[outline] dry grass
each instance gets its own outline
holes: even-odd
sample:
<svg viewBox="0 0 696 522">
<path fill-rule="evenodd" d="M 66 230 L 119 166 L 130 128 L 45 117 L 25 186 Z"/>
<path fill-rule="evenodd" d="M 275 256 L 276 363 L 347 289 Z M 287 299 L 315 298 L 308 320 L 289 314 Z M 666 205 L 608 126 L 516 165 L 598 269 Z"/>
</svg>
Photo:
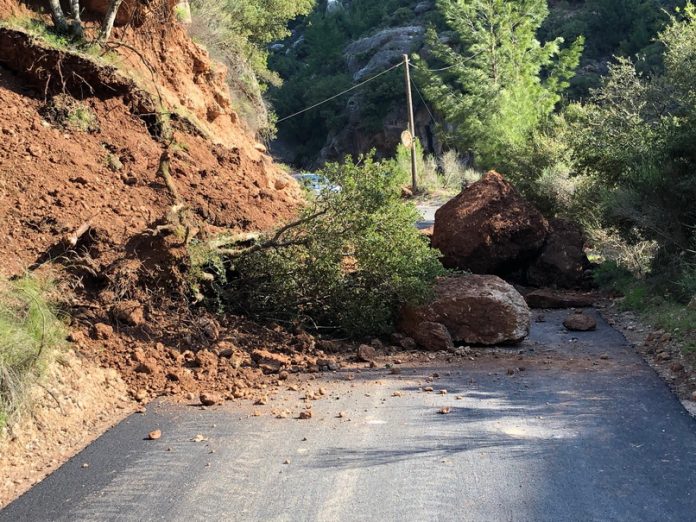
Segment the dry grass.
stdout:
<svg viewBox="0 0 696 522">
<path fill-rule="evenodd" d="M 37 381 L 55 355 L 57 350 L 65 341 L 65 328 L 51 303 L 50 295 L 53 287 L 50 281 L 29 276 L 13 281 L 0 278 L 0 429 L 24 406 L 27 391 L 30 385 Z"/>
</svg>

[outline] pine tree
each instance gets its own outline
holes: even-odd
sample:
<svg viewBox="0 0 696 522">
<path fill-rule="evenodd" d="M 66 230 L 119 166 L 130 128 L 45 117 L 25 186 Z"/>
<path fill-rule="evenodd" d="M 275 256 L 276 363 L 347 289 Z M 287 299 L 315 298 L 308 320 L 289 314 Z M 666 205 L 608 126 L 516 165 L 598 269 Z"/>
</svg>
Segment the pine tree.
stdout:
<svg viewBox="0 0 696 522">
<path fill-rule="evenodd" d="M 498 167 L 525 146 L 532 134 L 553 112 L 577 67 L 584 42 L 581 36 L 568 48 L 562 48 L 563 39 L 559 38 L 543 44 L 537 40 L 537 31 L 548 15 L 547 0 L 438 0 L 438 8 L 453 34 L 450 41 L 443 40 L 432 27 L 428 33 L 428 62 L 423 58 L 416 58 L 416 75 L 426 95 L 447 123 L 442 129 L 446 142 L 462 151 L 472 153 L 480 167 Z M 428 70 L 429 63 L 436 69 L 444 70 Z"/>
</svg>

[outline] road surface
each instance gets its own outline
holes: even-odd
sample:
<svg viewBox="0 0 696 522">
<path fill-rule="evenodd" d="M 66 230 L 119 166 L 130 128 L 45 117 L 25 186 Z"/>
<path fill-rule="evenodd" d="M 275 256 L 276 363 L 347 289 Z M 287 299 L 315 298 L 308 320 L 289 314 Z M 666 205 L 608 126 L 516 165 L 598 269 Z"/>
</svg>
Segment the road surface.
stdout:
<svg viewBox="0 0 696 522">
<path fill-rule="evenodd" d="M 323 374 L 310 385 L 327 387 L 328 395 L 315 403 L 311 420 L 277 419 L 266 413 L 269 406 L 231 405 L 205 411 L 195 407 L 159 404 L 119 425 L 0 513 L 1 522 L 38 521 L 331 521 L 696 521 L 696 424 L 654 372 L 636 354 L 621 335 L 601 321 L 597 333 L 571 334 L 561 327 L 564 312 L 553 312 L 534 325 L 532 337 L 520 347 L 475 358 L 454 357 L 450 363 L 442 357 L 420 363 L 402 363 L 400 375 L 381 368 L 352 373 Z M 163 431 L 161 440 L 147 442 L 143 436 L 157 427 Z M 275 401 L 298 401 L 297 393 L 290 391 Z M 437 413 L 441 408 L 450 408 L 450 414 Z M 250 415 L 261 408 L 263 416 Z"/>
</svg>

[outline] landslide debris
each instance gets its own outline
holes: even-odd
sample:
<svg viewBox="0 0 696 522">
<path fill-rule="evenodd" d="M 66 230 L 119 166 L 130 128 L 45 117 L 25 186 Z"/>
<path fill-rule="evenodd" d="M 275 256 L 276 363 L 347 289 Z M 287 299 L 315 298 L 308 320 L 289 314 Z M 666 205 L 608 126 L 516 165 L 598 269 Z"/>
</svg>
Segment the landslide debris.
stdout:
<svg viewBox="0 0 696 522">
<path fill-rule="evenodd" d="M 82 354 L 106 367 L 118 369 L 138 402 L 157 395 L 243 397 L 261 386 L 267 374 L 319 369 L 327 357 L 306 334 L 279 326 L 263 327 L 236 317 L 221 316 L 195 304 L 192 289 L 199 274 L 192 260 L 194 247 L 220 235 L 252 234 L 269 229 L 294 217 L 302 201 L 298 185 L 275 165 L 235 113 L 227 93 L 225 68 L 212 62 L 203 48 L 193 42 L 176 19 L 169 1 L 156 1 L 140 12 L 136 25 L 125 20 L 104 52 L 54 44 L 12 21 L 27 16 L 39 24 L 48 17 L 18 2 L 0 1 L 0 130 L 0 228 L 7 233 L 0 244 L 1 272 L 9 277 L 50 264 L 59 266 L 73 345 Z M 258 349 L 287 357 L 283 365 L 271 368 L 250 357 Z M 100 3 L 86 3 L 86 31 L 94 31 L 89 15 Z"/>
</svg>

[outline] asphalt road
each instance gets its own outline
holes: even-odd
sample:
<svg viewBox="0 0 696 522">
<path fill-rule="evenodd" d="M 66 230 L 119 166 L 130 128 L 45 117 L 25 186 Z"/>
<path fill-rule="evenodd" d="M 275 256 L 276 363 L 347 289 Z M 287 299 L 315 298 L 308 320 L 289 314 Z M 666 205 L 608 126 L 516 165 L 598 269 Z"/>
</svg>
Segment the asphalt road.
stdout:
<svg viewBox="0 0 696 522">
<path fill-rule="evenodd" d="M 189 406 L 157 405 L 117 426 L 36 487 L 0 513 L 0 521 L 237 521 L 248 520 L 271 521 L 696 521 L 696 424 L 665 385 L 628 345 L 622 336 L 601 321 L 598 332 L 572 335 L 561 328 L 562 312 L 546 314 L 546 322 L 535 323 L 531 340 L 505 354 L 491 353 L 472 361 L 467 358 L 436 359 L 423 364 L 403 363 L 400 376 L 383 369 L 365 370 L 348 380 L 342 371 L 311 384 L 325 386 L 330 395 L 314 403 L 314 417 L 308 421 L 249 415 L 258 407 L 234 404 L 206 411 Z M 164 435 L 157 441 L 143 440 L 146 433 L 160 427 Z M 299 401 L 293 391 L 275 401 Z M 437 413 L 443 407 L 451 408 L 449 415 Z M 434 392 L 423 392 L 422 386 L 433 386 Z M 192 442 L 198 433 L 208 440 Z"/>
</svg>

